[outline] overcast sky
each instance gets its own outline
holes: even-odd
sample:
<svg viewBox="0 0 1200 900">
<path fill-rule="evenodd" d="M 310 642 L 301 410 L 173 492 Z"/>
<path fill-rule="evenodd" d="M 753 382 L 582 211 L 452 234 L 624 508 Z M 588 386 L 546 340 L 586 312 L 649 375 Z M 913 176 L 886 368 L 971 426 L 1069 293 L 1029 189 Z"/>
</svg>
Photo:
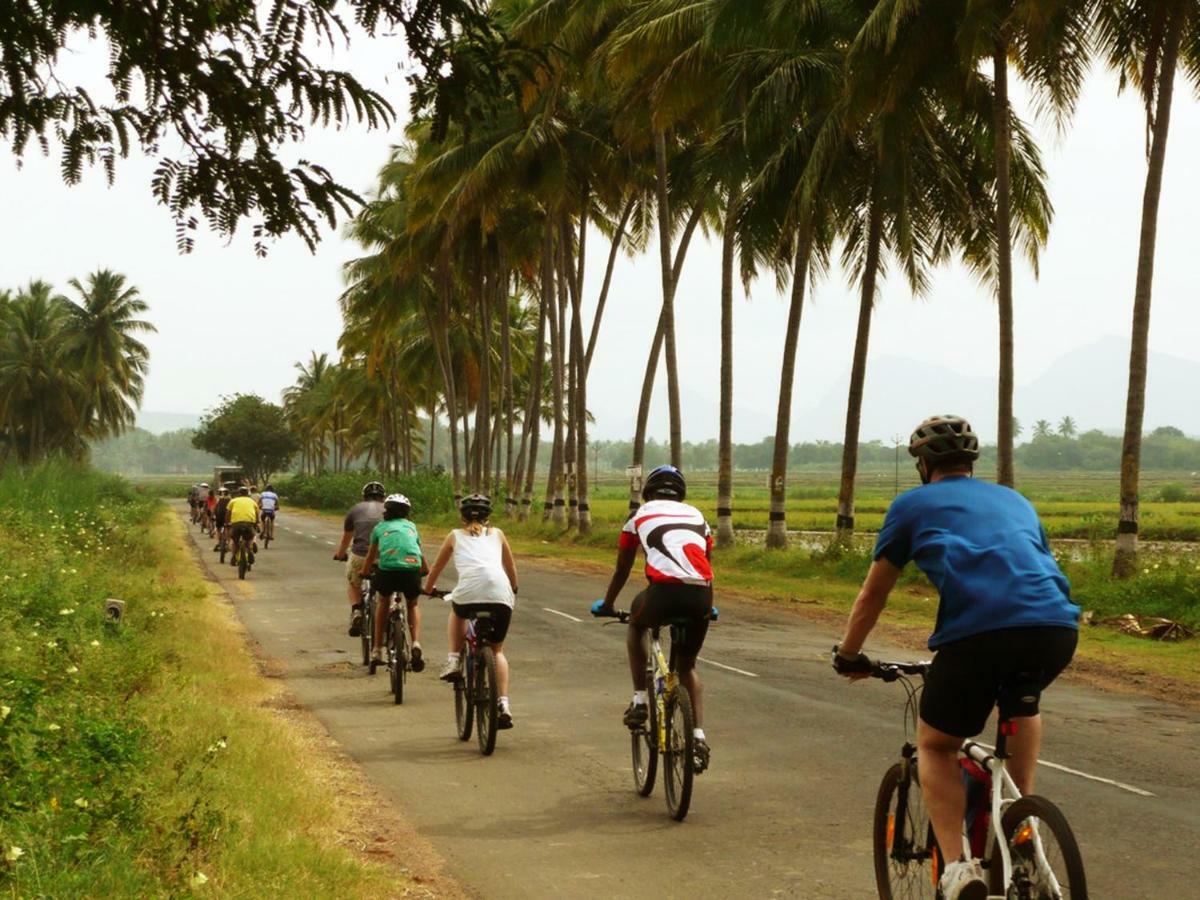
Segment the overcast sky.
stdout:
<svg viewBox="0 0 1200 900">
<path fill-rule="evenodd" d="M 274 400 L 294 378 L 293 364 L 315 350 L 336 355 L 341 265 L 357 248 L 330 232 L 313 255 L 297 237 L 278 241 L 265 260 L 254 257 L 248 238 L 227 242 L 203 232 L 189 257 L 176 253 L 172 220 L 148 191 L 154 161 L 135 156 L 121 163 L 112 189 L 97 169 L 72 189 L 61 183 L 57 159 L 28 154 L 19 168 L 10 151 L 0 146 L 0 287 L 14 287 L 38 276 L 65 290 L 67 280 L 104 266 L 124 272 L 152 306 L 151 366 L 144 409 L 197 414 L 225 393 L 254 391 Z M 1021 260 L 1015 268 L 1017 382 L 1028 383 L 1066 352 L 1129 330 L 1145 167 L 1143 113 L 1135 95 L 1117 95 L 1115 78 L 1100 71 L 1089 80 L 1076 116 L 1064 135 L 1036 119 L 1056 213 L 1039 280 Z M 1151 349 L 1200 362 L 1200 279 L 1196 267 L 1200 238 L 1195 216 L 1200 203 L 1200 103 L 1182 81 L 1176 92 L 1159 223 Z M 873 325 L 870 359 L 916 357 L 968 376 L 993 377 L 997 362 L 995 306 L 989 291 L 956 266 L 936 272 L 928 298 L 913 299 L 898 276 L 883 281 Z M 631 434 L 644 363 L 661 297 L 656 252 L 618 264 L 588 389 L 599 438 Z M 718 390 L 719 246 L 694 242 L 679 288 L 677 304 L 685 438 L 715 437 Z M 768 433 L 775 407 L 786 306 L 769 279 L 755 284 L 748 299 L 738 290 L 735 318 L 735 439 L 753 441 Z M 836 269 L 809 297 L 802 325 L 794 398 L 793 439 L 841 437 L 807 430 L 803 410 L 816 405 L 848 369 L 858 307 L 853 288 Z M 314 132 L 299 152 L 330 167 L 341 181 L 366 193 L 401 132 Z M 360 41 L 339 60 L 406 110 L 399 39 Z M 83 45 L 68 74 L 90 88 L 99 79 L 104 52 Z M 589 242 L 587 303 L 594 304 L 608 246 L 600 238 Z M 652 432 L 666 436 L 665 402 L 658 400 Z M 1106 422 L 1080 422 L 1084 427 L 1120 425 L 1121 397 Z M 928 385 L 930 409 L 938 410 L 937 384 Z M 987 437 L 995 423 L 976 423 Z"/>
</svg>

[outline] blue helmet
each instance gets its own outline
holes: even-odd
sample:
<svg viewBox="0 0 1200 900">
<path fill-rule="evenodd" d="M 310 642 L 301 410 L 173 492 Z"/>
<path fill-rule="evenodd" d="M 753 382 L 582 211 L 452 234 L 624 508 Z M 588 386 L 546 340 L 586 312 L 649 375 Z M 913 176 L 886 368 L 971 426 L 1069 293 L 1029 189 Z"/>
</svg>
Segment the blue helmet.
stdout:
<svg viewBox="0 0 1200 900">
<path fill-rule="evenodd" d="M 654 469 L 646 479 L 642 489 L 642 500 L 663 499 L 682 501 L 686 496 L 686 484 L 682 471 L 670 465 L 663 465 Z"/>
</svg>

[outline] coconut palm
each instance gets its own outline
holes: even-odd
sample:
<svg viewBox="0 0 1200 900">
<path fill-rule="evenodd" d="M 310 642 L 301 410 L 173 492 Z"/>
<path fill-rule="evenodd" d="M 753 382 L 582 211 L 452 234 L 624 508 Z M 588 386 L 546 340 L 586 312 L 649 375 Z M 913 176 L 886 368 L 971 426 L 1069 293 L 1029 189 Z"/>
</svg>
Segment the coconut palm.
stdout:
<svg viewBox="0 0 1200 900">
<path fill-rule="evenodd" d="M 1060 421 L 1057 428 L 1058 434 L 1066 438 L 1072 438 L 1076 436 L 1077 432 L 1077 427 L 1074 419 L 1070 416 L 1064 416 Z"/>
<path fill-rule="evenodd" d="M 1131 83 L 1139 92 L 1145 107 L 1148 163 L 1144 188 L 1137 271 L 1134 295 L 1129 376 L 1121 460 L 1120 508 L 1113 574 L 1124 578 L 1136 570 L 1141 446 L 1145 404 L 1149 327 L 1157 222 L 1176 73 L 1181 69 L 1195 87 L 1200 85 L 1200 4 L 1195 0 L 1181 0 L 1171 3 L 1142 0 L 1102 0 L 1098 6 L 1098 41 L 1110 64 L 1120 73 L 1122 88 Z"/>
<path fill-rule="evenodd" d="M 89 437 L 93 439 L 114 436 L 133 425 L 143 392 L 143 379 L 148 368 L 149 350 L 136 336 L 156 331 L 154 326 L 139 317 L 149 309 L 137 290 L 122 274 L 102 269 L 88 276 L 85 284 L 73 278 L 68 282 L 79 296 L 78 302 L 69 304 L 65 352 L 71 357 L 80 381 L 85 385 L 86 399 L 82 413 Z"/>
</svg>

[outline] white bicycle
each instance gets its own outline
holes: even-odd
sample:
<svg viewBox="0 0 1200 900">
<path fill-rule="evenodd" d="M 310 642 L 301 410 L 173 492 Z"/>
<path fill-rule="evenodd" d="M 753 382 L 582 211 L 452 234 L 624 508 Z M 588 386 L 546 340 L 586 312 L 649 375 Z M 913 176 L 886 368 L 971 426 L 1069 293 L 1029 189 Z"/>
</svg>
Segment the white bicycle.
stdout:
<svg viewBox="0 0 1200 900">
<path fill-rule="evenodd" d="M 965 743 L 959 756 L 967 792 L 967 812 L 964 828 L 964 845 L 980 861 L 989 883 L 989 898 L 1008 900 L 1086 900 L 1088 895 L 1082 856 L 1070 826 L 1060 809 L 1041 795 L 1022 796 L 1006 769 L 1007 741 L 1016 728 L 1007 703 L 1002 701 L 994 749 L 971 740 Z M 900 760 L 888 769 L 879 788 L 874 817 L 874 855 L 877 887 L 881 900 L 908 898 L 942 898 L 937 886 L 944 864 L 922 798 L 917 769 L 917 749 L 910 739 L 902 747 Z M 870 675 L 888 682 L 901 682 L 907 693 L 905 724 L 910 736 L 917 723 L 919 699 L 930 662 L 875 662 Z M 1030 704 L 1036 699 L 1038 689 L 1013 684 L 1008 694 Z"/>
</svg>

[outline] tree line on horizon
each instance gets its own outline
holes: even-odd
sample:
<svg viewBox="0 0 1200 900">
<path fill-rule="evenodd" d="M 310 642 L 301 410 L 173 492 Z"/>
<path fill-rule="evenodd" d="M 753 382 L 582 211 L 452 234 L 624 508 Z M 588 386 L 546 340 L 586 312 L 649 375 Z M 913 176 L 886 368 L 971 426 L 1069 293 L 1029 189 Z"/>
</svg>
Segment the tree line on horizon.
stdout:
<svg viewBox="0 0 1200 900">
<path fill-rule="evenodd" d="M 721 311 L 718 541 L 732 540 L 732 284 L 766 277 L 790 292 L 771 463 L 771 548 L 786 545 L 785 498 L 796 347 L 804 303 L 836 258 L 858 283 L 860 299 L 840 463 L 837 532 L 845 540 L 854 530 L 854 486 L 873 307 L 884 274 L 894 270 L 915 295 L 926 291 L 933 269 L 957 258 L 994 289 L 997 300 L 1000 353 L 996 478 L 1014 483 L 1012 258 L 1014 249 L 1035 267 L 1053 215 L 1039 148 L 1009 101 L 1009 76 L 1019 77 L 1047 113 L 1067 123 L 1087 70 L 1099 61 L 1140 94 L 1146 110 L 1147 160 L 1125 432 L 1121 448 L 1121 511 L 1115 572 L 1128 572 L 1136 534 L 1152 260 L 1175 74 L 1200 81 L 1200 5 L 1132 0 L 904 4 L 897 0 L 790 4 L 769 0 L 601 0 L 497 0 L 486 5 L 487 27 L 454 36 L 449 56 L 456 90 L 416 115 L 380 175 L 373 197 L 348 230 L 364 251 L 347 265 L 341 364 L 382 382 L 378 442 L 391 445 L 391 465 L 410 466 L 417 411 L 446 418 L 455 493 L 499 483 L 524 519 L 541 496 L 544 519 L 588 531 L 588 407 L 589 373 L 617 254 L 657 251 L 662 287 L 661 308 L 646 318 L 649 347 L 629 465 L 646 466 L 647 419 L 660 365 L 665 368 L 670 462 L 684 462 L 675 330 L 675 287 L 698 229 L 721 241 L 722 277 L 712 294 Z M 598 233 L 608 243 L 598 262 L 605 267 L 590 324 L 582 314 L 589 239 Z M 544 425 L 553 433 L 545 491 L 535 489 Z M 316 389 L 301 376 L 285 405 L 311 425 L 318 417 L 300 413 L 304 396 Z M 334 422 L 326 426 L 336 442 L 350 430 Z M 332 401 L 342 413 L 355 408 L 348 395 Z"/>
</svg>

